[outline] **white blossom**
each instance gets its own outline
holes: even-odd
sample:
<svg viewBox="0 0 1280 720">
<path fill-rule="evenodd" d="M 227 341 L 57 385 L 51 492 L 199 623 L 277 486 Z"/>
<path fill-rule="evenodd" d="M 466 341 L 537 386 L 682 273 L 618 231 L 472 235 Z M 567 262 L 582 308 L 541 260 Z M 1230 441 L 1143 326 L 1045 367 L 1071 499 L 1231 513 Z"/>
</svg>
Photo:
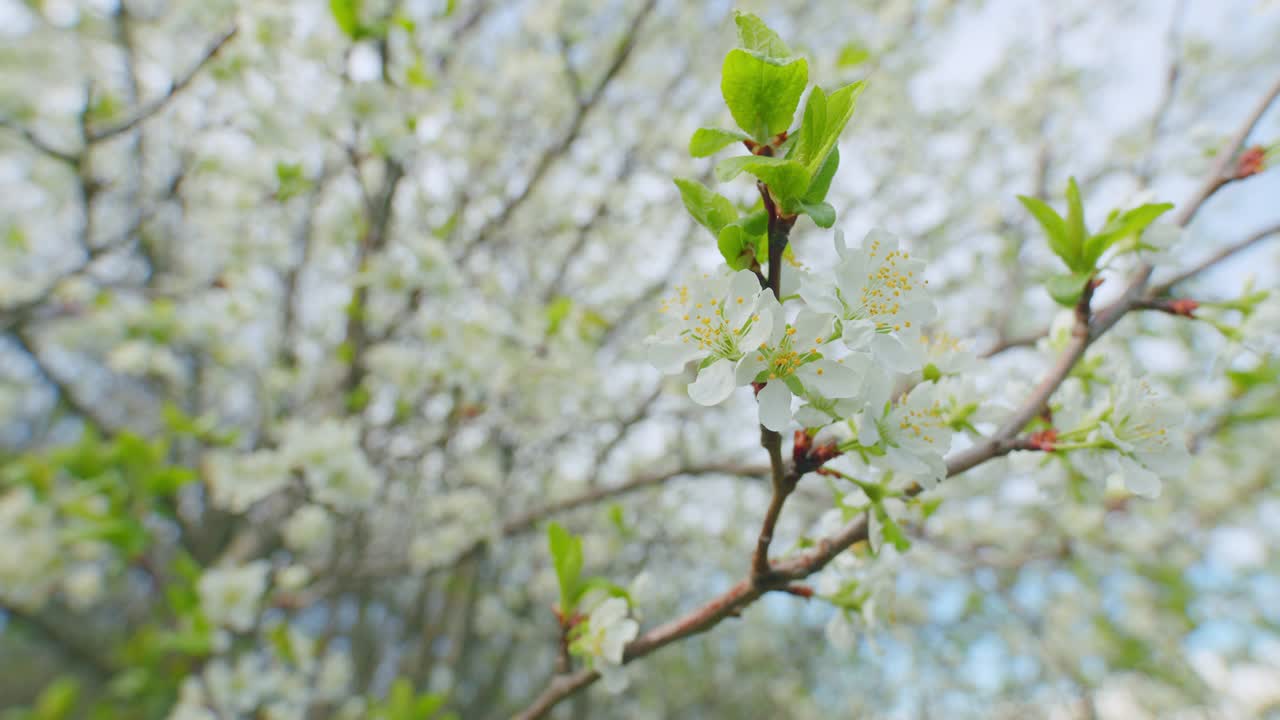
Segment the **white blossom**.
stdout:
<svg viewBox="0 0 1280 720">
<path fill-rule="evenodd" d="M 807 309 L 801 310 L 794 324 L 787 323 L 781 306 L 771 295 L 763 303 L 763 311 L 773 316 L 771 338 L 744 358 L 738 369 L 738 383 L 758 381 L 766 383 L 757 396 L 761 424 L 774 431 L 784 430 L 792 420 L 791 396 L 839 399 L 854 397 L 860 391 L 863 378 L 854 368 L 844 364 L 843 359 L 832 359 L 829 355 L 837 344 L 832 337 L 834 320 L 832 316 L 813 312 Z"/>
<path fill-rule="evenodd" d="M 843 340 L 852 351 L 869 351 L 880 363 L 897 372 L 910 372 L 920 367 L 921 354 L 916 339 L 925 324 L 934 318 L 934 306 L 924 293 L 923 262 L 911 258 L 909 253 L 898 249 L 896 237 L 877 229 L 865 238 L 861 247 L 853 249 L 846 248 L 842 232 L 836 234 L 836 249 L 840 256 L 833 285 L 810 278 L 800 289 L 800 294 L 813 310 L 833 314 L 841 321 Z"/>
<path fill-rule="evenodd" d="M 745 359 L 769 337 L 774 317 L 772 313 L 764 312 L 763 303 L 772 298 L 770 291 L 762 287 L 754 273 L 745 270 L 729 275 L 704 276 L 701 282 L 681 285 L 674 296 L 664 301 L 660 311 L 670 319 L 659 332 L 647 340 L 649 361 L 658 369 L 669 374 L 681 371 L 687 362 L 697 359 L 704 363 L 695 380 L 688 388 L 690 397 L 701 405 L 714 405 L 724 401 L 738 385 L 745 384 L 739 369 Z"/>
<path fill-rule="evenodd" d="M 202 608 L 207 618 L 216 625 L 241 632 L 249 631 L 257 621 L 260 600 L 266 588 L 270 565 L 266 560 L 257 560 L 240 567 L 215 568 L 204 571 L 197 586 Z"/>
<path fill-rule="evenodd" d="M 628 616 L 628 604 L 626 600 L 618 597 L 610 597 L 601 602 L 588 616 L 586 633 L 575 641 L 575 648 L 592 658 L 594 668 L 600 673 L 606 689 L 614 693 L 620 692 L 626 688 L 628 681 L 622 665 L 625 646 L 638 635 L 639 624 Z"/>
</svg>

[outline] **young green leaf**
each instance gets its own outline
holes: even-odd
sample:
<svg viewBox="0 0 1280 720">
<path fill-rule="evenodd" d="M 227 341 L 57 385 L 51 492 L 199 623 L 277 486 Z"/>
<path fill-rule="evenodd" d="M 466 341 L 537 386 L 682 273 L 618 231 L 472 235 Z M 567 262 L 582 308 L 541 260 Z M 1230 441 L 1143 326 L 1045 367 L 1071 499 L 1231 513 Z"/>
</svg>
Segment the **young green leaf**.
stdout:
<svg viewBox="0 0 1280 720">
<path fill-rule="evenodd" d="M 1050 249 L 1073 271 L 1079 263 L 1080 251 L 1079 246 L 1071 246 L 1068 237 L 1067 225 L 1063 218 L 1047 204 L 1035 197 L 1018 195 L 1018 199 L 1035 218 L 1044 230 L 1049 240 Z"/>
<path fill-rule="evenodd" d="M 330 10 L 335 22 L 345 35 L 353 39 L 358 39 L 361 34 L 362 29 L 359 17 L 361 1 L 357 0 L 330 0 Z"/>
<path fill-rule="evenodd" d="M 1145 204 L 1110 219 L 1102 231 L 1086 240 L 1083 251 L 1084 259 L 1092 266 L 1110 248 L 1123 240 L 1138 237 L 1159 217 L 1174 207 L 1171 203 Z"/>
<path fill-rule="evenodd" d="M 799 199 L 809 185 L 810 175 L 802 164 L 792 160 L 773 157 L 748 155 L 726 158 L 717 165 L 715 170 L 718 181 L 728 182 L 743 172 L 747 172 L 765 183 L 780 200 Z"/>
<path fill-rule="evenodd" d="M 561 592 L 560 611 L 567 616 L 574 611 L 580 592 L 580 576 L 584 559 L 581 538 L 573 535 L 557 523 L 553 522 L 548 525 L 548 535 L 549 547 Z"/>
<path fill-rule="evenodd" d="M 736 142 L 740 142 L 749 138 L 740 132 L 715 128 L 699 128 L 692 136 L 689 145 L 689 154 L 694 157 L 707 157 L 714 154 L 727 146 Z"/>
<path fill-rule="evenodd" d="M 836 213 L 834 208 L 826 202 L 810 203 L 804 201 L 800 201 L 799 206 L 799 210 L 810 217 L 817 226 L 824 228 L 829 228 L 833 226 L 836 219 Z"/>
<path fill-rule="evenodd" d="M 735 11 L 735 22 L 738 28 L 739 42 L 742 48 L 757 55 L 763 59 L 784 62 L 792 58 L 792 52 L 785 42 L 755 14 Z"/>
<path fill-rule="evenodd" d="M 843 68 L 854 67 L 870 59 L 871 55 L 870 50 L 855 42 L 849 42 L 841 50 L 837 59 L 837 66 Z"/>
<path fill-rule="evenodd" d="M 546 333 L 548 337 L 555 335 L 572 309 L 573 302 L 569 297 L 563 296 L 558 296 L 551 301 L 546 307 L 544 311 L 546 316 L 547 326 Z"/>
<path fill-rule="evenodd" d="M 677 177 L 674 181 L 680 192 L 684 205 L 694 219 L 709 230 L 713 235 L 717 235 L 724 226 L 736 220 L 738 213 L 732 202 L 695 180 Z"/>
<path fill-rule="evenodd" d="M 725 102 L 739 127 L 761 144 L 766 144 L 776 135 L 788 129 L 808 80 L 808 64 L 802 57 L 785 64 L 778 64 L 741 48 L 729 51 L 722 67 L 721 89 Z"/>
<path fill-rule="evenodd" d="M 718 248 L 730 268 L 736 271 L 749 268 L 756 257 L 757 238 L 748 235 L 740 224 L 735 223 L 725 226 L 720 232 L 717 239 Z"/>
<path fill-rule="evenodd" d="M 811 181 L 809 186 L 804 195 L 804 201 L 808 203 L 816 203 L 824 201 L 835 173 L 839 166 L 840 156 L 838 147 L 833 147 L 826 160 Z"/>
<path fill-rule="evenodd" d="M 1085 284 L 1089 282 L 1093 274 L 1091 270 L 1087 272 L 1053 275 L 1046 282 L 1046 288 L 1053 299 L 1060 304 L 1067 307 L 1074 307 L 1079 301 L 1084 289 Z"/>
<path fill-rule="evenodd" d="M 829 156 L 836 151 L 838 140 L 851 118 L 865 83 L 857 82 L 845 86 L 829 95 L 816 86 L 809 95 L 797 139 L 788 152 L 787 159 L 799 163 L 804 167 L 806 175 L 806 186 L 805 199 L 811 202 L 819 201 L 823 198 L 830 183 L 830 177 L 835 171 L 835 166 L 827 167 Z M 822 197 L 814 197 L 819 191 Z M 826 175 L 825 180 L 818 180 Z"/>
<path fill-rule="evenodd" d="M 581 584 L 581 596 L 593 590 L 602 591 L 612 597 L 619 597 L 625 599 L 629 605 L 633 602 L 629 592 L 624 588 L 608 580 L 607 578 L 595 576 L 587 579 Z"/>
<path fill-rule="evenodd" d="M 878 503 L 873 507 L 880 524 L 881 536 L 884 542 L 891 544 L 900 552 L 904 552 L 909 549 L 911 545 L 910 541 L 902 529 L 884 508 L 882 504 Z"/>
<path fill-rule="evenodd" d="M 1078 272 L 1093 268 L 1092 264 L 1085 268 L 1080 251 L 1088 234 L 1085 224 L 1083 207 L 1078 186 L 1074 177 L 1070 177 L 1066 194 L 1068 206 L 1068 213 L 1066 221 L 1067 240 L 1070 246 L 1077 249 L 1077 265 L 1068 264 L 1071 269 Z"/>
</svg>

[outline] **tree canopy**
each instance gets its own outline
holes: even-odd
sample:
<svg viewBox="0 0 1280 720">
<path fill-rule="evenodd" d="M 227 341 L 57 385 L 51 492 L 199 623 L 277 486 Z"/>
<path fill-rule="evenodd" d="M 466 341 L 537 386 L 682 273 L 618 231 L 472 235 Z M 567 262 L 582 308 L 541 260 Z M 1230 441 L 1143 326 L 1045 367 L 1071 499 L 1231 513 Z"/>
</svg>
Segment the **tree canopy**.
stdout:
<svg viewBox="0 0 1280 720">
<path fill-rule="evenodd" d="M 31 0 L 0 5 L 0 554 L 0 718 L 302 719 L 307 718 L 1156 718 L 1265 717 L 1280 711 L 1280 497 L 1274 447 L 1280 436 L 1280 181 L 1271 169 L 1280 150 L 1280 7 L 1250 0 L 1070 4 L 972 0 L 820 2 L 333 0 Z"/>
</svg>

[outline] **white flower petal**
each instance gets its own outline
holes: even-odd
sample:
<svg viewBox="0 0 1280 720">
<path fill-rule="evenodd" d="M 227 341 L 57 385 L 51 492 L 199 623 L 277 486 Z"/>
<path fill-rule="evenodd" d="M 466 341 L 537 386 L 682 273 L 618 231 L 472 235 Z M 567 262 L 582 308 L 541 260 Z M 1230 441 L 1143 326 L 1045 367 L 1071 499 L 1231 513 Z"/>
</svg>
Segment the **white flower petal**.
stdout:
<svg viewBox="0 0 1280 720">
<path fill-rule="evenodd" d="M 813 389 L 826 398 L 852 398 L 858 395 L 862 379 L 855 370 L 842 364 L 824 358 L 802 366 L 801 370 L 802 378 L 807 390 Z"/>
<path fill-rule="evenodd" d="M 890 334 L 877 333 L 872 344 L 875 355 L 894 371 L 907 373 L 918 369 L 919 361 L 899 338 Z"/>
<path fill-rule="evenodd" d="M 626 690 L 629 685 L 629 679 L 624 667 L 618 665 L 614 665 L 606 662 L 596 664 L 595 668 L 601 675 L 602 683 L 607 692 L 614 694 L 618 694 Z"/>
<path fill-rule="evenodd" d="M 759 415 L 760 421 L 765 427 L 778 432 L 785 430 L 791 420 L 791 392 L 782 380 L 775 380 L 766 384 L 757 397 L 759 404 Z"/>
<path fill-rule="evenodd" d="M 695 381 L 688 386 L 688 391 L 690 398 L 700 405 L 711 406 L 718 404 L 728 398 L 736 387 L 735 378 L 735 364 L 727 360 L 720 359 L 700 370 Z"/>
<path fill-rule="evenodd" d="M 1127 489 L 1136 495 L 1146 498 L 1157 498 L 1162 490 L 1162 482 L 1156 474 L 1132 461 L 1123 462 L 1119 473 Z"/>
<path fill-rule="evenodd" d="M 647 357 L 650 364 L 665 374 L 673 374 L 681 372 L 686 364 L 702 354 L 697 345 L 679 338 L 664 339 L 648 342 Z"/>
<path fill-rule="evenodd" d="M 754 381 L 755 377 L 768 366 L 762 355 L 757 351 L 750 351 L 738 362 L 735 374 L 737 386 L 747 385 Z"/>
</svg>

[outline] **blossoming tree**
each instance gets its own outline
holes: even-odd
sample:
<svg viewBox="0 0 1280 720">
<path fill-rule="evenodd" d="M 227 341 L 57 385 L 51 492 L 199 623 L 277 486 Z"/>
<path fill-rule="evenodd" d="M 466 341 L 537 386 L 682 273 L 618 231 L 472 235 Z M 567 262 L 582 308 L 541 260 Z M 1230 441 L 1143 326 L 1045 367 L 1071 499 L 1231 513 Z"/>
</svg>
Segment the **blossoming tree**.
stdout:
<svg viewBox="0 0 1280 720">
<path fill-rule="evenodd" d="M 667 717 L 1024 717 L 1255 716 L 1280 703 L 1273 515 L 1280 303 L 1273 253 L 1278 80 L 1269 58 L 1280 16 L 1252 2 L 1076 9 L 974 2 L 704 4 L 641 0 L 506 3 L 385 0 L 271 3 L 49 0 L 5 5 L 0 127 L 4 179 L 0 281 L 0 701 L 14 717 L 298 718 Z M 1159 76 L 1115 77 L 1125 39 L 1161 52 L 1137 64 Z M 957 69 L 946 44 L 994 50 Z"/>
</svg>

